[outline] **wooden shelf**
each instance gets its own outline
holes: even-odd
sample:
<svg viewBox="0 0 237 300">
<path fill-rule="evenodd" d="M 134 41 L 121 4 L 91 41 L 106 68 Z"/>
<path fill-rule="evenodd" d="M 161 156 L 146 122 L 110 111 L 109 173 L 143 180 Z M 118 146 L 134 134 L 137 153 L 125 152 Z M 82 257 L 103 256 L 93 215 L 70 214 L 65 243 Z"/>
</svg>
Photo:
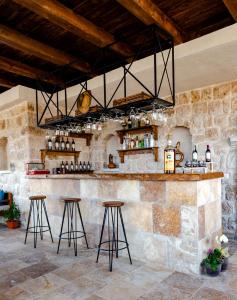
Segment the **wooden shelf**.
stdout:
<svg viewBox="0 0 237 300">
<path fill-rule="evenodd" d="M 67 136 L 63 135 L 63 137 L 68 138 L 79 138 L 86 139 L 86 146 L 90 146 L 93 135 L 92 133 L 87 133 L 83 132 L 85 133 L 69 133 L 69 135 Z"/>
<path fill-rule="evenodd" d="M 141 154 L 148 153 L 153 153 L 154 157 L 154 159 L 157 163 L 158 159 L 158 147 L 152 147 L 148 148 L 138 148 L 122 150 L 118 150 L 118 151 L 120 158 L 121 163 L 124 163 L 124 156 L 127 155 Z"/>
<path fill-rule="evenodd" d="M 154 140 L 158 140 L 158 126 L 156 125 L 150 125 L 148 126 L 144 126 L 135 128 L 127 129 L 118 130 L 116 131 L 119 136 L 121 145 L 123 143 L 123 139 L 125 135 L 129 133 L 133 134 L 148 133 L 153 133 L 154 137 Z"/>
<path fill-rule="evenodd" d="M 45 159 L 48 155 L 48 157 L 67 156 L 72 156 L 74 157 L 74 161 L 78 161 L 79 156 L 80 152 L 81 151 L 70 151 L 54 150 L 42 149 L 40 150 L 41 154 L 41 162 L 44 163 L 45 163 Z"/>
</svg>

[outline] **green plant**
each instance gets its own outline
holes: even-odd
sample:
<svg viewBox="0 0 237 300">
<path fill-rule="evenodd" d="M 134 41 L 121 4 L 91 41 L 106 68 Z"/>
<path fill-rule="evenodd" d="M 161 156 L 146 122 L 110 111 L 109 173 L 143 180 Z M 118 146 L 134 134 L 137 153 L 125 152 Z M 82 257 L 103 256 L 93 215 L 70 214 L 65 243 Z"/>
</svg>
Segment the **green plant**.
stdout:
<svg viewBox="0 0 237 300">
<path fill-rule="evenodd" d="M 13 200 L 12 204 L 8 210 L 4 212 L 4 218 L 7 220 L 19 220 L 21 215 L 20 209 L 18 207 L 14 201 Z"/>
<path fill-rule="evenodd" d="M 210 249 L 209 248 L 207 257 L 202 260 L 201 266 L 207 268 L 205 269 L 210 269 L 214 272 L 218 271 L 218 269 L 220 265 L 223 261 L 223 255 L 221 249 L 217 248 L 213 249 L 215 250 Z"/>
</svg>

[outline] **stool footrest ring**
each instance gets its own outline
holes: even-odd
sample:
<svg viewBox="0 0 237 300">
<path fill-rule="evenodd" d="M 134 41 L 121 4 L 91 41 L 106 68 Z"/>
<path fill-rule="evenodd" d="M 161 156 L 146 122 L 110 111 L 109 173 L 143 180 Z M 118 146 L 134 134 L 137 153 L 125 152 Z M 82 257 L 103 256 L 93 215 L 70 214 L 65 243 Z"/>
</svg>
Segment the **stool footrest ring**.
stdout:
<svg viewBox="0 0 237 300">
<path fill-rule="evenodd" d="M 86 236 L 83 231 L 72 231 L 70 232 L 64 232 L 59 235 L 59 238 L 66 240 L 73 240 L 81 238 Z M 83 235 L 75 237 L 73 237 L 73 233 L 74 234 L 77 233 L 83 233 Z M 72 236 L 69 237 L 62 237 L 63 235 L 67 235 L 65 234 L 70 235 Z"/>
</svg>

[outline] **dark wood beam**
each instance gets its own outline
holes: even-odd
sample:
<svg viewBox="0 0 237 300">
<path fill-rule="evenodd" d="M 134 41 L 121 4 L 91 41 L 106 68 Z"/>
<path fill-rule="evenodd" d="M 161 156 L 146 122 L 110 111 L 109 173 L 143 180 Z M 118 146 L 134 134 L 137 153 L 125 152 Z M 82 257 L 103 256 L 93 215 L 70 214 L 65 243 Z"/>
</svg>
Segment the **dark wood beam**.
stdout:
<svg viewBox="0 0 237 300">
<path fill-rule="evenodd" d="M 237 22 L 237 0 L 223 0 L 224 3 L 229 12 L 235 21 Z"/>
<path fill-rule="evenodd" d="M 174 22 L 162 11 L 159 8 L 152 0 L 117 0 L 117 2 L 118 2 L 123 6 L 131 13 L 139 19 L 145 24 L 148 25 L 155 24 L 159 26 L 173 37 L 176 44 L 178 44 L 182 43 L 184 39 L 181 33 Z"/>
<path fill-rule="evenodd" d="M 12 88 L 14 86 L 15 86 L 17 85 L 12 82 L 2 77 L 0 77 L 0 85 L 1 87 Z"/>
<path fill-rule="evenodd" d="M 57 85 L 61 85 L 64 83 L 60 79 L 39 69 L 35 68 L 14 60 L 1 56 L 0 57 L 0 69 L 6 72 L 12 73 L 17 75 L 22 76 L 33 79 L 38 80 Z"/>
<path fill-rule="evenodd" d="M 102 28 L 97 26 L 82 16 L 75 14 L 72 10 L 55 0 L 12 0 L 15 2 L 20 5 L 21 5 L 53 23 L 62 28 L 102 48 L 107 46 L 120 55 L 125 57 L 129 57 L 133 56 L 133 52 L 130 46 L 123 42 L 116 42 L 114 36 L 106 31 Z"/>
<path fill-rule="evenodd" d="M 8 46 L 28 54 L 33 55 L 43 60 L 59 65 L 69 65 L 74 68 L 83 72 L 88 73 L 92 72 L 90 65 L 84 61 L 80 61 L 76 58 L 62 51 L 56 49 L 40 42 L 36 40 L 30 38 L 18 32 L 3 25 L 0 25 L 0 43 L 6 44 Z"/>
</svg>

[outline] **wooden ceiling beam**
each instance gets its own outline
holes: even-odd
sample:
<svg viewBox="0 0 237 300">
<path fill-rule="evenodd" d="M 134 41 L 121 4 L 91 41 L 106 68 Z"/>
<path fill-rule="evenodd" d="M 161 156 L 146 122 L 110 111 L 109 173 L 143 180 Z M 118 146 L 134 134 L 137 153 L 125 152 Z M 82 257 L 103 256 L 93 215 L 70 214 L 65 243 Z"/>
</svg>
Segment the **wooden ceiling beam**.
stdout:
<svg viewBox="0 0 237 300">
<path fill-rule="evenodd" d="M 97 26 L 82 16 L 76 14 L 72 10 L 55 0 L 12 0 L 15 2 L 20 5 L 21 5 L 30 10 L 60 27 L 92 43 L 101 48 L 108 46 L 114 51 L 120 55 L 124 57 L 130 57 L 134 55 L 132 48 L 124 42 L 117 42 L 112 34 L 109 33 L 102 28 Z"/>
<path fill-rule="evenodd" d="M 38 80 L 57 85 L 62 85 L 63 81 L 58 78 L 41 70 L 27 65 L 11 59 L 1 56 L 0 57 L 0 69 L 6 72 L 12 73 L 17 75 L 22 76 L 36 80 Z"/>
<path fill-rule="evenodd" d="M 84 61 L 80 61 L 76 58 L 62 51 L 56 49 L 40 42 L 36 40 L 30 38 L 18 32 L 3 25 L 0 25 L 0 43 L 5 44 L 10 47 L 31 55 L 35 56 L 43 60 L 59 65 L 70 65 L 71 67 L 86 73 L 92 72 L 90 65 Z"/>
<path fill-rule="evenodd" d="M 2 77 L 0 77 L 0 86 L 2 87 L 11 88 L 15 86 L 17 85 L 12 82 Z"/>
<path fill-rule="evenodd" d="M 223 0 L 223 2 L 231 15 L 235 21 L 236 23 L 237 21 L 237 0 Z"/>
<path fill-rule="evenodd" d="M 152 0 L 117 0 L 117 3 L 118 2 L 123 6 L 131 13 L 135 16 L 145 24 L 148 25 L 155 24 L 157 25 L 167 32 L 173 37 L 176 44 L 181 44 L 184 40 L 184 39 L 181 33 L 174 22 L 162 11 L 159 8 Z"/>
</svg>

